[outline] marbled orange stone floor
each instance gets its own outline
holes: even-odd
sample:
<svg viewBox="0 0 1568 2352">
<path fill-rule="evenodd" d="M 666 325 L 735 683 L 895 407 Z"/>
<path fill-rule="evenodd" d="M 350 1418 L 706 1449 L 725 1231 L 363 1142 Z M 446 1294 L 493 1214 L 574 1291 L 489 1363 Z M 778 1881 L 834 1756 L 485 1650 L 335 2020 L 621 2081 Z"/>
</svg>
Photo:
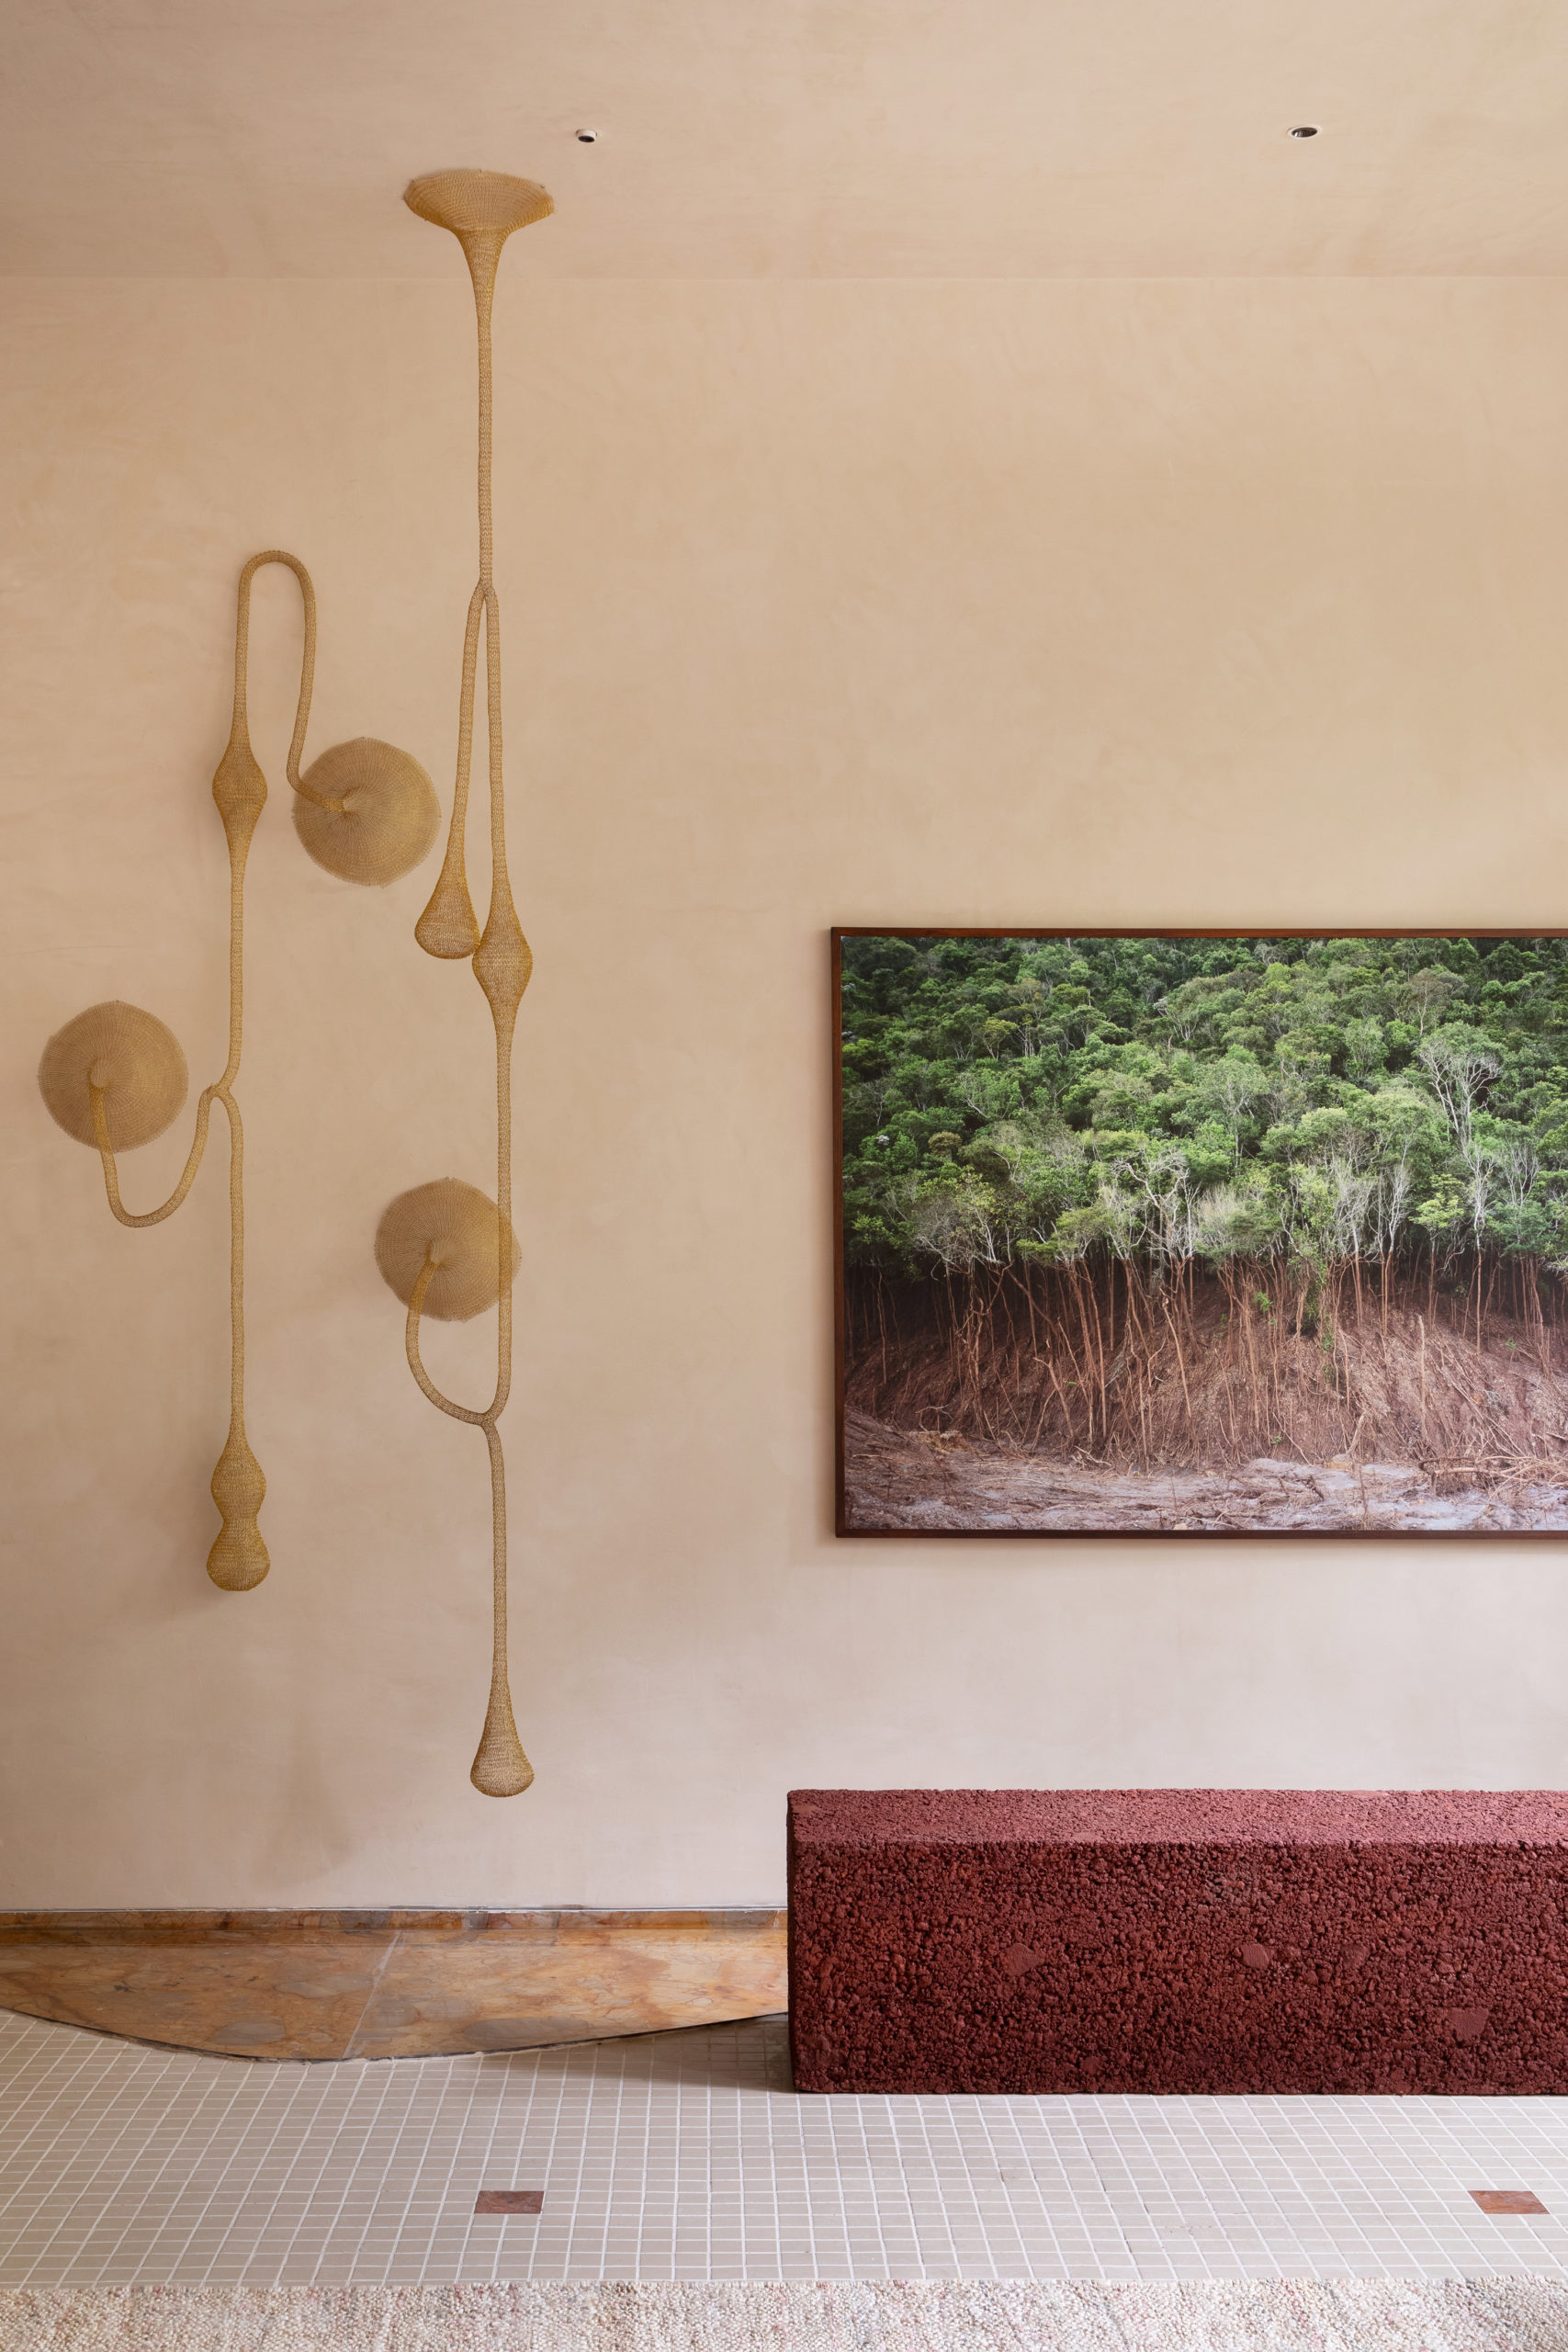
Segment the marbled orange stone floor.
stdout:
<svg viewBox="0 0 1568 2352">
<path fill-rule="evenodd" d="M 512 2050 L 730 2020 L 778 2012 L 786 2007 L 784 1914 L 772 1911 L 654 1912 L 500 1912 L 451 1910 L 358 1913 L 122 1912 L 0 1915 L 0 2008 L 159 2044 L 264 2059 L 371 2058 Z"/>
</svg>

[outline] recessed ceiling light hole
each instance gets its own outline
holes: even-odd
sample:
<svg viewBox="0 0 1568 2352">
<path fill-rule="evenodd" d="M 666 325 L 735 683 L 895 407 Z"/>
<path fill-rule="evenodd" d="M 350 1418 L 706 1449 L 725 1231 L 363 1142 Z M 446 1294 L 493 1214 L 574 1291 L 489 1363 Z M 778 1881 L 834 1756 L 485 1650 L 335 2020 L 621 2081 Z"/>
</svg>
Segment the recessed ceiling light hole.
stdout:
<svg viewBox="0 0 1568 2352">
<path fill-rule="evenodd" d="M 1301 124 L 1291 128 L 1289 134 L 1294 140 L 1311 140 L 1319 135 L 1319 126 L 1312 124 Z"/>
<path fill-rule="evenodd" d="M 581 143 L 596 143 L 599 135 L 595 130 L 583 128 L 577 130 L 575 134 L 577 141 Z"/>
</svg>

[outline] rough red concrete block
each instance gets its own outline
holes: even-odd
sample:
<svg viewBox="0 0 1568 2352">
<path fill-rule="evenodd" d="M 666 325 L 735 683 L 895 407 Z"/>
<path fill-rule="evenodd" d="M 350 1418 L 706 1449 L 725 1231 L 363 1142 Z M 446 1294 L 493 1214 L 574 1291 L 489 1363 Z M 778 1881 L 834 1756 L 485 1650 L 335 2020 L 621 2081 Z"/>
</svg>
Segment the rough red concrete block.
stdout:
<svg viewBox="0 0 1568 2352">
<path fill-rule="evenodd" d="M 789 1800 L 790 2030 L 797 2089 L 849 2092 L 1568 2093 L 1568 1796 L 1557 1792 L 1171 1791 L 795 1791 Z"/>
</svg>

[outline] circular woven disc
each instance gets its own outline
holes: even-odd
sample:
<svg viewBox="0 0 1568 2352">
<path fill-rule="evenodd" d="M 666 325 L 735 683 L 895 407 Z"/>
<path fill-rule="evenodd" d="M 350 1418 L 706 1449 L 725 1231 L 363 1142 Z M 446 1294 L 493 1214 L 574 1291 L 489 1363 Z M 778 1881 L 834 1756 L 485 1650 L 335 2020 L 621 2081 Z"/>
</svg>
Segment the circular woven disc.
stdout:
<svg viewBox="0 0 1568 2352">
<path fill-rule="evenodd" d="M 327 750 L 305 772 L 303 780 L 313 793 L 344 804 L 342 811 L 322 808 L 299 793 L 294 796 L 293 818 L 300 841 L 312 858 L 339 877 L 371 886 L 387 886 L 422 863 L 434 844 L 440 823 L 439 803 L 430 777 L 413 756 L 376 738 L 358 738 Z"/>
<path fill-rule="evenodd" d="M 496 1303 L 499 1295 L 497 1216 L 496 1204 L 478 1189 L 459 1180 L 447 1177 L 398 1195 L 384 1213 L 377 1231 L 375 1249 L 378 1266 L 385 1281 L 406 1306 L 428 1255 L 434 1255 L 440 1267 L 425 1294 L 423 1313 L 438 1319 L 468 1319 Z M 514 1234 L 511 1234 L 511 1272 L 515 1275 L 521 1254 Z"/>
<path fill-rule="evenodd" d="M 132 1005 L 116 1000 L 90 1007 L 51 1036 L 39 1065 L 39 1085 L 49 1112 L 68 1134 L 88 1146 L 96 1146 L 88 1073 L 98 1072 L 98 1083 L 106 1083 L 105 1114 L 110 1142 L 118 1152 L 148 1143 L 167 1129 L 186 1100 L 188 1080 L 185 1057 L 173 1033 L 156 1016 Z"/>
<path fill-rule="evenodd" d="M 403 201 L 421 218 L 460 235 L 466 232 L 500 232 L 505 234 L 548 216 L 554 211 L 553 198 L 538 183 L 507 175 L 470 169 L 457 169 L 423 175 L 410 182 Z"/>
</svg>

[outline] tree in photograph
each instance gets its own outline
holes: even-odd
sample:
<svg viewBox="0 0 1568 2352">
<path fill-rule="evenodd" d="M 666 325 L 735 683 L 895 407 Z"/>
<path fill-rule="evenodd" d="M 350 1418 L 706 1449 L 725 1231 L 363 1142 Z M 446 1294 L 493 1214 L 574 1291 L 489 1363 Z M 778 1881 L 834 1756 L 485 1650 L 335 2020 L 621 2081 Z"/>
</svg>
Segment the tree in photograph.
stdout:
<svg viewBox="0 0 1568 2352">
<path fill-rule="evenodd" d="M 1495 1444 L 1499 1373 L 1442 1357 L 1444 1346 L 1490 1350 L 1548 1371 L 1568 1255 L 1568 944 L 1557 940 L 1004 939 L 850 939 L 843 949 L 845 1260 L 851 1301 L 874 1300 L 882 1403 L 912 1396 L 929 1355 L 931 1424 L 1149 1463 L 1280 1442 L 1331 1449 L 1450 1447 L 1455 1457 Z"/>
</svg>

